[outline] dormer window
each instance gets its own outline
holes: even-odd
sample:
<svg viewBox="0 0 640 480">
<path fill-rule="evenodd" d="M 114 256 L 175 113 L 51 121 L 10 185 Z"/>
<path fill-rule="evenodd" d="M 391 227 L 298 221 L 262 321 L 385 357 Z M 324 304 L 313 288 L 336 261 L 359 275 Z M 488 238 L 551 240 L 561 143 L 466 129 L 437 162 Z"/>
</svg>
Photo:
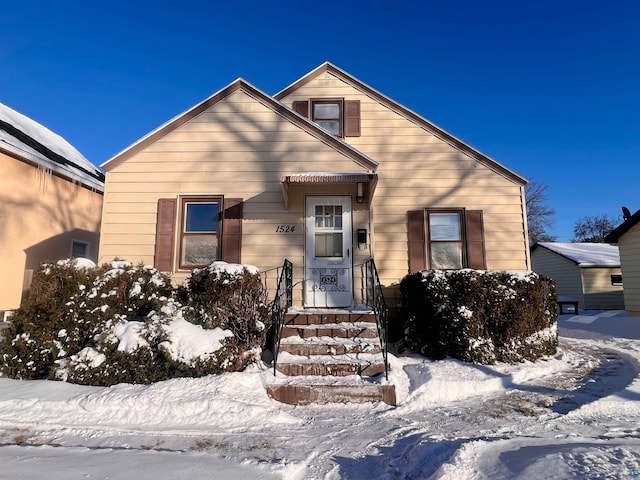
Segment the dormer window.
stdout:
<svg viewBox="0 0 640 480">
<path fill-rule="evenodd" d="M 314 122 L 327 130 L 335 136 L 342 137 L 342 126 L 343 122 L 342 117 L 342 100 L 314 100 L 312 103 L 312 119 Z"/>
<path fill-rule="evenodd" d="M 336 137 L 347 137 L 360 136 L 360 100 L 347 100 L 340 98 L 311 98 L 311 99 L 299 101 L 294 101 L 292 106 L 294 111 L 305 117 L 310 119 L 317 124 L 327 130 Z"/>
</svg>

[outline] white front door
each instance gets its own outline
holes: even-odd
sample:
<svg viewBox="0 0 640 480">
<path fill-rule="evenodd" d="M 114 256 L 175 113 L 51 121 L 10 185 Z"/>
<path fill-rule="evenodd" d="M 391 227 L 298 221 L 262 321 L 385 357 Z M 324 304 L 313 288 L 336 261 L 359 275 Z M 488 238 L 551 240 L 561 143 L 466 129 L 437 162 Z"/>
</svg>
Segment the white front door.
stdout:
<svg viewBox="0 0 640 480">
<path fill-rule="evenodd" d="M 308 196 L 306 200 L 306 235 L 304 303 L 305 307 L 351 307 L 353 303 L 353 276 L 352 272 L 353 260 L 351 202 L 351 196 Z"/>
</svg>

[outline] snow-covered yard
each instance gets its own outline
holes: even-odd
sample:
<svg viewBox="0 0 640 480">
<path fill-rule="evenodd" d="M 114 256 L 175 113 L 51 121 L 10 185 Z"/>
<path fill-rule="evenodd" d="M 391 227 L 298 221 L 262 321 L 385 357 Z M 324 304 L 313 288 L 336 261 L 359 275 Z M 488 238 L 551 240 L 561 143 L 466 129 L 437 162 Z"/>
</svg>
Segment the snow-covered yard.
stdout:
<svg viewBox="0 0 640 480">
<path fill-rule="evenodd" d="M 108 388 L 79 386 L 61 382 L 0 379 L 0 479 L 122 479 L 273 478 L 286 479 L 480 479 L 553 478 L 626 479 L 640 476 L 640 319 L 615 312 L 589 312 L 578 317 L 560 317 L 560 348 L 557 356 L 531 364 L 475 366 L 452 360 L 435 362 L 412 356 L 393 356 L 390 379 L 397 385 L 398 407 L 381 404 L 289 406 L 268 399 L 264 386 L 273 372 L 265 366 L 244 372 L 194 379 L 177 379 L 150 385 L 118 385 Z"/>
</svg>

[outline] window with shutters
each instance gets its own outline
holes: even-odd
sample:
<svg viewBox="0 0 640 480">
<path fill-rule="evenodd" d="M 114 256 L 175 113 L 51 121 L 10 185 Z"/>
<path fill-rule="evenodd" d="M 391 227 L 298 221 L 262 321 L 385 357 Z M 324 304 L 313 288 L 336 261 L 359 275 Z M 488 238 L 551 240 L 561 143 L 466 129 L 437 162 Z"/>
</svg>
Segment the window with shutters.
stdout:
<svg viewBox="0 0 640 480">
<path fill-rule="evenodd" d="M 340 98 L 312 98 L 307 100 L 293 102 L 293 109 L 298 113 L 308 118 L 328 131 L 336 137 L 347 137 L 360 136 L 360 100 L 347 100 Z"/>
<path fill-rule="evenodd" d="M 221 219 L 221 213 L 222 197 L 182 197 L 181 202 L 180 261 L 180 268 L 193 268 L 206 266 L 220 259 L 220 236 L 222 224 Z"/>
<path fill-rule="evenodd" d="M 439 269 L 444 270 L 465 268 L 486 269 L 486 261 L 484 239 L 483 214 L 481 210 L 469 210 L 462 208 L 428 208 L 423 210 L 407 211 L 407 222 L 409 272 L 414 272 L 427 269 Z"/>
<path fill-rule="evenodd" d="M 188 269 L 207 266 L 214 261 L 221 260 L 231 263 L 241 263 L 243 198 L 225 198 L 221 195 L 214 196 L 183 196 L 176 198 L 158 198 L 158 206 L 154 260 L 154 265 L 159 271 L 172 272 L 176 269 Z"/>
</svg>

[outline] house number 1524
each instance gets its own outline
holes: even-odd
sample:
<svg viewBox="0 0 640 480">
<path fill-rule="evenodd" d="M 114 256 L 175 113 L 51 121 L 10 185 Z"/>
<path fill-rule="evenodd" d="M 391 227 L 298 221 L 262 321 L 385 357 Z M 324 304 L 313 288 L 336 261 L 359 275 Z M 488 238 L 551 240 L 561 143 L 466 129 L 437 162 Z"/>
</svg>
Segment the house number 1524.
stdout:
<svg viewBox="0 0 640 480">
<path fill-rule="evenodd" d="M 276 228 L 275 232 L 278 233 L 293 233 L 295 230 L 295 225 L 277 225 Z"/>
</svg>

